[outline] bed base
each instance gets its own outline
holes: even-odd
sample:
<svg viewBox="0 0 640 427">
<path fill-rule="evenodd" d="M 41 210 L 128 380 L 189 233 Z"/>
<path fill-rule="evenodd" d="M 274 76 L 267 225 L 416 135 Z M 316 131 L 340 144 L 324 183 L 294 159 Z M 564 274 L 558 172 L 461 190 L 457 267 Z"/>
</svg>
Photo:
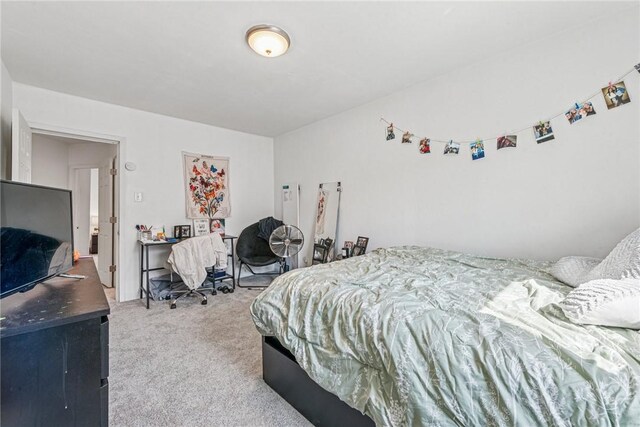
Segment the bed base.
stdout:
<svg viewBox="0 0 640 427">
<path fill-rule="evenodd" d="M 329 426 L 334 427 L 344 426 L 353 427 L 375 427 L 374 421 L 352 408 L 333 394 L 327 391 L 313 381 L 303 369 L 296 362 L 294 356 L 273 337 L 262 337 L 263 371 L 263 378 L 265 382 L 308 420 L 317 427 Z"/>
</svg>

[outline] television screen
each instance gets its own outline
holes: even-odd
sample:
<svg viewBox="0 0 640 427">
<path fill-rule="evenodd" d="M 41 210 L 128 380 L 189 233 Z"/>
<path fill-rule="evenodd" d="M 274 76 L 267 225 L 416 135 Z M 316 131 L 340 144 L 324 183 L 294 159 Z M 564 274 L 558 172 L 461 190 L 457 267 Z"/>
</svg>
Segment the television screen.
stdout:
<svg viewBox="0 0 640 427">
<path fill-rule="evenodd" d="M 0 181 L 0 298 L 18 291 L 23 291 L 46 279 L 69 270 L 73 264 L 73 236 L 71 191 L 8 181 Z"/>
</svg>

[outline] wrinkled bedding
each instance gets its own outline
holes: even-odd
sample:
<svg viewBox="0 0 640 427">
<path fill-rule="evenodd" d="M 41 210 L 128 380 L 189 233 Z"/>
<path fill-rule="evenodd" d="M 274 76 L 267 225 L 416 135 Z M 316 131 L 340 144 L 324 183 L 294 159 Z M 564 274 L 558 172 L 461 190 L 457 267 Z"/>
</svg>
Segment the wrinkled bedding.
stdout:
<svg viewBox="0 0 640 427">
<path fill-rule="evenodd" d="M 251 314 L 260 334 L 276 337 L 296 358 L 301 367 L 321 386 L 370 417 L 380 426 L 579 426 L 640 426 L 640 333 L 626 329 L 575 325 L 568 321 L 556 304 L 572 289 L 558 282 L 548 273 L 551 263 L 506 259 L 484 258 L 431 248 L 398 247 L 376 250 L 368 255 L 292 271 L 279 277 L 251 305 Z"/>
</svg>

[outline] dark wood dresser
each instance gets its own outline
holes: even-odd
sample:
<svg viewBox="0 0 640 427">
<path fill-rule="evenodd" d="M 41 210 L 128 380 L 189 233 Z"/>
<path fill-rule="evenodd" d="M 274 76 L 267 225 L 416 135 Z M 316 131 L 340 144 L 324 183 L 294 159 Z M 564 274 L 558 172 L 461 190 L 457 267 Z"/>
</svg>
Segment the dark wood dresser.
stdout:
<svg viewBox="0 0 640 427">
<path fill-rule="evenodd" d="M 109 306 L 92 259 L 81 259 L 70 273 L 87 276 L 82 280 L 56 278 L 38 285 L 30 291 L 9 296 L 0 301 L 0 362 L 1 368 L 0 423 L 3 427 L 28 426 L 107 426 L 108 420 L 109 331 L 108 322 Z"/>
</svg>

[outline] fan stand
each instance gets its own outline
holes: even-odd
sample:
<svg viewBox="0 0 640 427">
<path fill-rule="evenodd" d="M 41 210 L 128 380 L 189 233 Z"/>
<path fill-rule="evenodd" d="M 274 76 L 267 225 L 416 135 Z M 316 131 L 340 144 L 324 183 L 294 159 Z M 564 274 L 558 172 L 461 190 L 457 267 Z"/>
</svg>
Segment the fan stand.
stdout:
<svg viewBox="0 0 640 427">
<path fill-rule="evenodd" d="M 251 266 L 247 264 L 240 260 L 238 272 L 237 287 L 248 289 L 263 289 L 268 287 L 270 285 L 255 285 L 245 286 L 241 285 L 240 280 L 242 268 L 243 264 L 254 276 L 278 276 L 289 270 L 287 264 L 286 266 L 285 258 L 280 258 L 278 272 L 257 273 L 252 270 Z"/>
</svg>

